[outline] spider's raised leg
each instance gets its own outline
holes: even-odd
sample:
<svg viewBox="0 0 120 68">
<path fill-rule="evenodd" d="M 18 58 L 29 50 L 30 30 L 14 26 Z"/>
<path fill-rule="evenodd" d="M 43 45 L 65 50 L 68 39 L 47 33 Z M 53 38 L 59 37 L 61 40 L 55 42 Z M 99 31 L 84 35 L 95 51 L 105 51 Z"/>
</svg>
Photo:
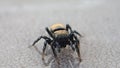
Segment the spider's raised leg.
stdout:
<svg viewBox="0 0 120 68">
<path fill-rule="evenodd" d="M 53 39 L 54 37 L 48 28 L 46 26 L 46 30 L 49 35 L 50 35 Z"/>
<path fill-rule="evenodd" d="M 82 35 L 78 32 L 76 30 L 72 30 L 72 29 L 69 24 L 66 24 L 66 30 L 69 31 L 70 29 L 70 32 L 74 34 L 74 33 L 80 36 L 81 38 Z"/>
<path fill-rule="evenodd" d="M 69 24 L 66 24 L 66 30 L 69 31 L 69 29 L 71 33 L 72 31 L 72 29 Z"/>
</svg>

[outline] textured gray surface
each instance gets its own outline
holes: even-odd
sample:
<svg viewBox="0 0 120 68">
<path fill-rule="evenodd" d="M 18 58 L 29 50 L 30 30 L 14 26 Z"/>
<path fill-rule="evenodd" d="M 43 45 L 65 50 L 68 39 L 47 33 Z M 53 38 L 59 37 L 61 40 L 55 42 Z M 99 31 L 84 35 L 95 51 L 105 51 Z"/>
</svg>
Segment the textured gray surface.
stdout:
<svg viewBox="0 0 120 68">
<path fill-rule="evenodd" d="M 81 40 L 81 56 L 83 61 L 81 62 L 79 66 L 75 67 L 82 68 L 120 68 L 120 28 L 120 1 L 118 0 L 78 0 L 74 1 L 70 0 L 55 1 L 55 0 L 50 1 L 46 0 L 42 1 L 43 0 L 0 0 L 0 68 L 55 68 L 54 65 L 55 67 L 54 61 L 51 62 L 49 66 L 45 66 L 43 64 L 41 60 L 41 56 L 36 50 L 34 47 L 28 48 L 37 37 L 41 35 L 47 35 L 47 34 L 44 29 L 45 27 L 49 26 L 54 23 L 59 22 L 61 22 L 65 24 L 68 23 L 72 26 L 72 28 L 77 30 L 84 36 Z M 36 44 L 37 48 L 38 47 L 39 51 L 41 51 L 43 44 L 43 40 Z M 70 52 L 65 51 L 66 54 L 62 53 L 65 55 L 69 53 Z M 66 56 L 66 58 L 73 57 L 69 55 L 70 56 Z"/>
</svg>

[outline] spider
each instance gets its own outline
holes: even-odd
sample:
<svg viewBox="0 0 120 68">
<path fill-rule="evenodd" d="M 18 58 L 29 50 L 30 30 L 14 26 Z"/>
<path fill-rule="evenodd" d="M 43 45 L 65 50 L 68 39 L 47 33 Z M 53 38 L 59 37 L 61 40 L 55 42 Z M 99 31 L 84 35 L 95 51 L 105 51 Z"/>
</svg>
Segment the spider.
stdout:
<svg viewBox="0 0 120 68">
<path fill-rule="evenodd" d="M 37 37 L 39 38 L 35 40 L 32 45 L 33 46 L 42 38 L 45 40 L 44 43 L 42 55 L 42 60 L 44 60 L 45 52 L 47 44 L 50 45 L 51 48 L 54 56 L 56 60 L 58 63 L 59 65 L 59 61 L 57 56 L 57 52 L 61 53 L 60 52 L 61 48 L 65 48 L 68 44 L 72 49 L 74 51 L 76 51 L 80 62 L 81 62 L 81 59 L 79 47 L 80 42 L 77 37 L 76 35 L 80 36 L 81 38 L 81 34 L 76 31 L 77 30 L 72 30 L 72 29 L 69 24 L 66 24 L 66 28 L 63 24 L 57 23 L 58 24 L 53 24 L 50 28 L 50 29 L 47 27 L 45 28 L 50 37 L 44 36 Z"/>
</svg>

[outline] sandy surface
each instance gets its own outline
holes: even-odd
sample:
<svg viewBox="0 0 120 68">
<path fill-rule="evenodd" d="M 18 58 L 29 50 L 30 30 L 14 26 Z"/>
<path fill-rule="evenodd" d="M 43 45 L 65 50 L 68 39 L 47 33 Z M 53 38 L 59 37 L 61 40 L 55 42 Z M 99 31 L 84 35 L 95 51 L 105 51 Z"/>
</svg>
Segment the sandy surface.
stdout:
<svg viewBox="0 0 120 68">
<path fill-rule="evenodd" d="M 0 68 L 57 68 L 53 57 L 53 59 L 48 66 L 44 66 L 43 62 L 41 60 L 41 56 L 38 52 L 34 47 L 28 48 L 33 42 L 33 41 L 41 35 L 45 35 L 48 36 L 48 34 L 46 33 L 44 28 L 49 26 L 54 23 L 60 22 L 64 24 L 69 23 L 72 27 L 74 29 L 81 33 L 83 36 L 81 39 L 81 56 L 83 61 L 79 64 L 77 64 L 77 62 L 70 53 L 69 50 L 64 51 L 60 54 L 63 54 L 61 62 L 64 65 L 60 68 L 120 68 L 120 16 L 120 1 L 118 0 L 78 0 L 74 1 L 70 0 L 58 0 L 60 1 L 52 0 L 51 1 L 45 0 L 0 0 Z M 37 47 L 40 52 L 43 46 L 43 40 L 40 41 L 40 42 L 36 44 Z M 76 65 L 71 65 L 72 63 L 65 59 L 71 59 L 71 61 Z M 50 56 L 46 56 L 46 60 L 51 57 Z"/>
</svg>

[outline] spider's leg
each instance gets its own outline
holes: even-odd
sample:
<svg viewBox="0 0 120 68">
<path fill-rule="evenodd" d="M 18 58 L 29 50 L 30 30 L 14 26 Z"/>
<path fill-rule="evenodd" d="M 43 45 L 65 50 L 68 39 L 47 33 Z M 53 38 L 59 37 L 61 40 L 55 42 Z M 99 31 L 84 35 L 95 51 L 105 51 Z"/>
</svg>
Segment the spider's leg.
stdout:
<svg viewBox="0 0 120 68">
<path fill-rule="evenodd" d="M 83 36 L 78 32 L 75 30 L 72 32 L 80 36 L 81 37 Z"/>
<path fill-rule="evenodd" d="M 76 43 L 75 47 L 76 49 L 77 55 L 78 53 L 79 60 L 81 63 L 81 56 L 79 48 L 79 43 Z"/>
<path fill-rule="evenodd" d="M 72 29 L 69 24 L 66 24 L 66 29 L 68 31 L 70 30 L 70 32 L 72 32 Z M 69 30 L 68 29 L 69 29 Z"/>
<path fill-rule="evenodd" d="M 44 57 L 47 44 L 49 44 L 50 45 L 52 41 L 50 38 L 46 37 L 45 40 L 43 48 L 43 55 L 42 56 Z"/>
<path fill-rule="evenodd" d="M 78 54 L 79 60 L 81 63 L 81 57 L 80 50 L 79 49 L 80 45 L 79 41 L 75 35 L 74 34 L 75 42 L 75 46 L 77 54 Z"/>
<path fill-rule="evenodd" d="M 54 40 L 51 46 L 53 53 L 54 56 L 58 64 L 60 64 L 59 61 L 59 60 L 56 53 L 55 48 L 54 44 L 55 45 L 56 45 Z"/>
<path fill-rule="evenodd" d="M 48 28 L 46 26 L 46 30 L 49 35 L 50 35 L 53 39 L 54 37 Z"/>
<path fill-rule="evenodd" d="M 44 43 L 42 56 L 42 60 L 44 60 L 45 52 L 47 44 L 47 41 L 44 42 Z"/>
<path fill-rule="evenodd" d="M 75 50 L 75 49 L 71 40 L 69 45 L 71 46 L 71 47 L 74 52 Z"/>
<path fill-rule="evenodd" d="M 43 37 L 41 36 L 33 42 L 32 46 L 33 46 Z"/>
<path fill-rule="evenodd" d="M 47 39 L 44 43 L 43 49 L 42 52 L 43 50 L 42 55 L 42 60 L 44 64 L 44 65 L 48 66 L 50 61 L 47 63 L 46 63 L 44 58 L 45 56 L 45 52 L 47 44 L 49 44 Z"/>
<path fill-rule="evenodd" d="M 47 41 L 48 39 L 48 42 L 52 40 L 46 36 L 41 36 L 33 42 L 32 46 L 33 46 L 42 38 L 46 40 Z"/>
</svg>

